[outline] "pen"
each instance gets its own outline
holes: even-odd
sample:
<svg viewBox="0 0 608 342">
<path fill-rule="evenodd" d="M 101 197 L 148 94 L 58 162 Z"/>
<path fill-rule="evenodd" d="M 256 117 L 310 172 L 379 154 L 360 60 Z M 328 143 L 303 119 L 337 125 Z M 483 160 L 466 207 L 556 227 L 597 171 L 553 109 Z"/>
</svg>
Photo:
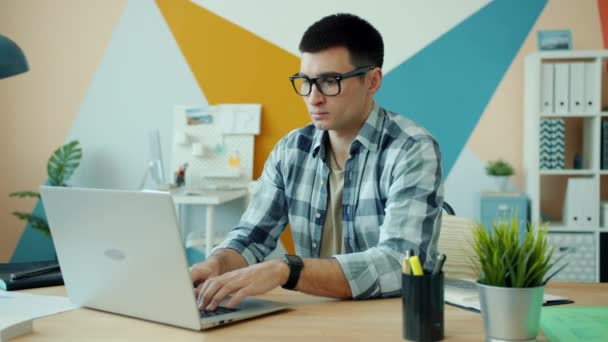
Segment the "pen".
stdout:
<svg viewBox="0 0 608 342">
<path fill-rule="evenodd" d="M 424 274 L 421 266 L 420 261 L 418 256 L 415 255 L 411 257 L 410 256 L 409 260 L 411 267 L 413 275 L 417 276 L 421 276 Z"/>
<path fill-rule="evenodd" d="M 409 258 L 411 257 L 412 253 L 412 251 L 410 250 L 406 250 L 405 252 L 405 256 L 403 260 L 403 266 L 402 264 L 403 269 L 403 273 L 409 275 L 411 274 L 411 266 L 410 268 Z"/>
<path fill-rule="evenodd" d="M 444 254 L 439 254 L 437 257 L 437 258 L 434 269 L 432 274 L 435 275 L 439 274 L 441 271 L 446 260 L 446 255 Z"/>
<path fill-rule="evenodd" d="M 60 269 L 60 265 L 52 265 L 50 266 L 44 267 L 26 271 L 11 273 L 10 276 L 10 280 L 12 281 L 20 279 L 34 276 L 38 275 L 52 272 Z"/>
</svg>

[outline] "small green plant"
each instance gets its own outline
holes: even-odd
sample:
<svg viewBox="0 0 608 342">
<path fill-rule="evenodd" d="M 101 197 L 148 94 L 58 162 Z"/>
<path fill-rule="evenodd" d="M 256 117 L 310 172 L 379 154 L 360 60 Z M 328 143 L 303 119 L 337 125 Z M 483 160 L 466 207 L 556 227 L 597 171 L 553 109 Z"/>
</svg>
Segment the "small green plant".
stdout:
<svg viewBox="0 0 608 342">
<path fill-rule="evenodd" d="M 82 150 L 77 139 L 57 148 L 48 160 L 47 167 L 48 178 L 49 185 L 56 186 L 69 186 L 66 182 L 73 174 L 79 165 L 82 157 Z M 15 211 L 12 214 L 20 219 L 27 221 L 33 228 L 38 230 L 46 236 L 50 237 L 50 230 L 47 221 L 42 217 L 29 213 Z M 27 198 L 40 198 L 40 193 L 32 191 L 20 191 L 9 194 L 9 197 Z"/>
<path fill-rule="evenodd" d="M 494 161 L 489 161 L 486 166 L 486 173 L 491 176 L 510 176 L 514 174 L 514 170 L 512 166 L 507 162 L 501 159 Z"/>
<path fill-rule="evenodd" d="M 547 276 L 552 267 L 562 259 L 564 254 L 552 261 L 554 250 L 547 245 L 547 230 L 545 226 L 536 229 L 534 225 L 530 225 L 524 239 L 520 242 L 517 218 L 511 218 L 510 221 L 502 220 L 494 224 L 491 236 L 481 224 L 477 224 L 473 231 L 473 239 L 472 246 L 474 253 L 471 262 L 481 284 L 500 287 L 522 288 L 543 286 L 554 276 L 567 265 L 563 265 L 551 274 Z"/>
</svg>

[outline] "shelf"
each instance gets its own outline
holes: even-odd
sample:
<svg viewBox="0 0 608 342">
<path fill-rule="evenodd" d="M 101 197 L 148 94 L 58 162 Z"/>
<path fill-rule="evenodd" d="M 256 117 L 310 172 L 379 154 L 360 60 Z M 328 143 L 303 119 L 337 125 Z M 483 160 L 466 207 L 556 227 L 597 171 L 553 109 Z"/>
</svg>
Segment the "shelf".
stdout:
<svg viewBox="0 0 608 342">
<path fill-rule="evenodd" d="M 600 170 L 599 173 L 601 175 L 608 175 L 608 170 Z"/>
<path fill-rule="evenodd" d="M 573 113 L 564 114 L 548 113 L 541 113 L 539 118 L 592 118 L 597 116 L 599 114 L 595 113 L 579 113 L 581 114 Z M 608 116 L 608 112 L 604 113 L 601 114 L 604 115 Z"/>
<path fill-rule="evenodd" d="M 555 224 L 550 224 L 548 228 L 549 233 L 550 232 L 566 232 L 587 233 L 594 233 L 601 229 L 595 228 L 585 228 L 567 227 L 562 225 L 558 223 Z"/>
<path fill-rule="evenodd" d="M 540 170 L 540 175 L 560 175 L 571 176 L 569 175 L 578 176 L 591 176 L 595 175 L 595 172 L 591 170 L 587 169 L 582 170 L 574 169 L 564 169 L 560 170 Z M 604 170 L 605 173 L 608 174 L 608 170 Z"/>
</svg>

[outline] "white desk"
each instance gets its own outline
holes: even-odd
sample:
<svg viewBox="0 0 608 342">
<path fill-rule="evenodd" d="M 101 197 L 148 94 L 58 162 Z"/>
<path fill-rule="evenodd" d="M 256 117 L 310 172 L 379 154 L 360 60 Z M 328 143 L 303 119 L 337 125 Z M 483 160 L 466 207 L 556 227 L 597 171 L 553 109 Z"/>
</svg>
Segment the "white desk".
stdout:
<svg viewBox="0 0 608 342">
<path fill-rule="evenodd" d="M 213 247 L 213 238 L 215 206 L 229 202 L 233 200 L 246 197 L 248 193 L 247 189 L 217 191 L 213 190 L 205 191 L 197 191 L 194 193 L 189 193 L 187 189 L 180 189 L 171 192 L 178 216 L 180 221 L 182 236 L 185 242 L 187 232 L 184 223 L 182 205 L 202 205 L 206 206 L 205 241 L 205 251 L 206 255 L 210 252 Z"/>
</svg>

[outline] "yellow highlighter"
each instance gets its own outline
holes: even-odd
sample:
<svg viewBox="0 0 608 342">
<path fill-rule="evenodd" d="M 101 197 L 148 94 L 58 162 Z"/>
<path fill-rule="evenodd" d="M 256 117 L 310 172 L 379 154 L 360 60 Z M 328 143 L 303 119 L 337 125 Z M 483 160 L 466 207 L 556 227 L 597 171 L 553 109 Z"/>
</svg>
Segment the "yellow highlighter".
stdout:
<svg viewBox="0 0 608 342">
<path fill-rule="evenodd" d="M 411 256 L 409 260 L 412 272 L 414 276 L 421 276 L 424 274 L 421 266 L 420 261 L 418 256 Z"/>
</svg>

